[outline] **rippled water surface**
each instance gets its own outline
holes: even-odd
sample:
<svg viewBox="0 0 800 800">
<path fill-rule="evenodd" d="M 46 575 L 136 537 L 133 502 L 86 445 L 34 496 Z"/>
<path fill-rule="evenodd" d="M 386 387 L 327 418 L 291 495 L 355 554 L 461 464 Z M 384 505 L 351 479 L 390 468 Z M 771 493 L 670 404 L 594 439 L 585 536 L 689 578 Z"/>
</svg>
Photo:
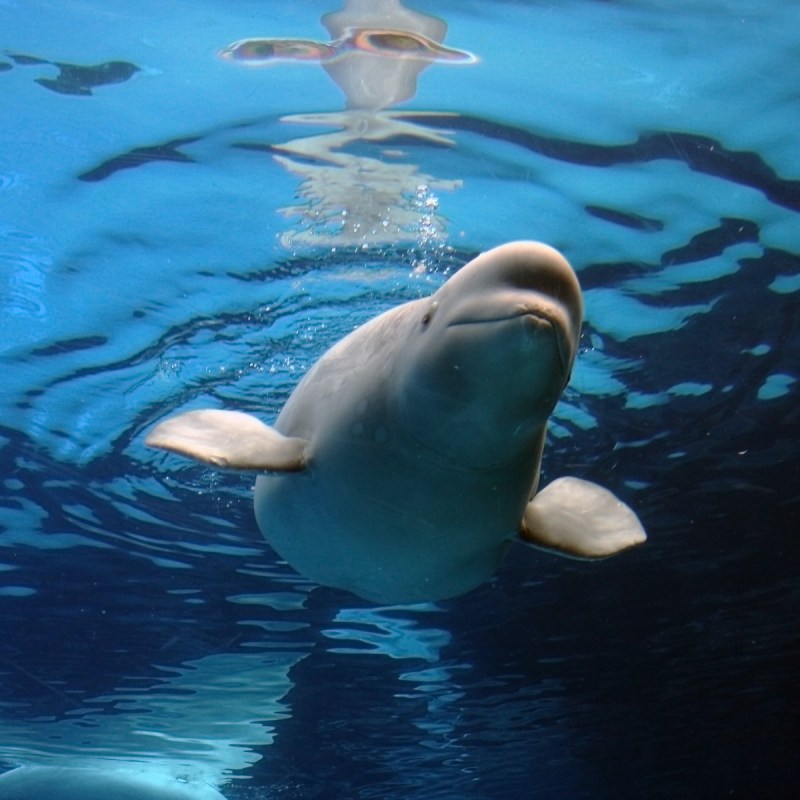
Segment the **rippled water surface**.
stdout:
<svg viewBox="0 0 800 800">
<path fill-rule="evenodd" d="M 791 797 L 797 782 L 800 646 L 798 400 L 800 265 L 800 150 L 797 143 L 800 6 L 778 0 L 617 0 L 419 2 L 410 7 L 418 24 L 456 53 L 421 62 L 390 53 L 349 52 L 320 22 L 339 7 L 321 2 L 49 2 L 0 1 L 0 403 L 0 770 L 22 765 L 129 768 L 218 789 L 227 798 L 449 798 Z M 649 533 L 645 546 L 603 563 L 572 562 L 518 546 L 490 582 L 461 597 L 429 605 L 382 607 L 307 582 L 269 548 L 252 519 L 252 476 L 217 471 L 144 447 L 145 431 L 169 412 L 207 406 L 238 408 L 272 422 L 303 373 L 335 341 L 379 312 L 430 293 L 478 252 L 519 237 L 542 240 L 562 250 L 580 275 L 587 310 L 577 367 L 550 426 L 542 478 L 574 473 L 606 485 L 637 509 Z M 287 58 L 256 67 L 218 54 L 227 44 L 257 36 L 311 41 L 342 50 L 329 60 Z M 353 29 L 405 30 L 410 18 L 396 0 L 351 1 L 334 21 Z"/>
</svg>

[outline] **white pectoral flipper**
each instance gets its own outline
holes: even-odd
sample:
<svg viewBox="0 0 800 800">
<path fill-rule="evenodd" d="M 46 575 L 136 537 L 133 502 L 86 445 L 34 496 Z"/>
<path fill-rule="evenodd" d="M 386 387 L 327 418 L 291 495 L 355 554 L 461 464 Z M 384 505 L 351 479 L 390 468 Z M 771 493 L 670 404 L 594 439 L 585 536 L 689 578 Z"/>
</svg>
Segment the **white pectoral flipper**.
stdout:
<svg viewBox="0 0 800 800">
<path fill-rule="evenodd" d="M 636 514 L 612 493 L 594 483 L 573 477 L 563 477 L 552 482 L 529 502 L 524 512 L 520 538 L 529 544 L 557 551 L 564 555 L 585 559 L 604 558 L 646 541 L 646 534 Z"/>
<path fill-rule="evenodd" d="M 166 420 L 155 427 L 144 441 L 148 446 L 168 450 L 220 468 L 243 470 L 299 471 L 306 466 L 306 439 L 285 436 L 251 415 L 243 412 L 211 409 L 186 412 Z"/>
</svg>

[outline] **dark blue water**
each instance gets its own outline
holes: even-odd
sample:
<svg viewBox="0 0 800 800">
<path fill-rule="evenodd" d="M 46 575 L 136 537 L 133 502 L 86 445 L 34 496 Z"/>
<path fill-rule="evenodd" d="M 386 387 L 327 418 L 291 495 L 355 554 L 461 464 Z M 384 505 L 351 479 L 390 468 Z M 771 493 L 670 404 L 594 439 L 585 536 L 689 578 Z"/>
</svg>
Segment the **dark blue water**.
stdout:
<svg viewBox="0 0 800 800">
<path fill-rule="evenodd" d="M 676 3 L 443 3 L 415 9 L 448 18 L 447 45 L 476 53 L 476 64 L 433 63 L 419 76 L 415 96 L 377 109 L 352 108 L 319 64 L 287 63 L 252 70 L 214 56 L 231 41 L 258 35 L 326 40 L 323 4 L 179 3 L 167 10 L 143 0 L 124 11 L 86 4 L 71 10 L 38 2 L 1 4 L 0 299 L 3 319 L 0 437 L 0 765 L 129 766 L 217 786 L 226 798 L 449 798 L 791 797 L 798 778 L 800 640 L 798 406 L 800 254 L 796 92 L 789 64 L 797 48 L 798 13 L 781 3 Z M 563 250 L 580 274 L 587 310 L 576 371 L 552 421 L 542 479 L 572 473 L 608 486 L 636 509 L 650 534 L 645 546 L 602 563 L 585 565 L 517 546 L 491 582 L 462 597 L 424 606 L 382 607 L 307 582 L 270 549 L 252 520 L 252 476 L 215 471 L 146 449 L 143 434 L 168 412 L 212 405 L 246 410 L 270 423 L 308 366 L 345 333 L 383 310 L 431 292 L 479 251 L 515 237 L 541 239 Z"/>
</svg>

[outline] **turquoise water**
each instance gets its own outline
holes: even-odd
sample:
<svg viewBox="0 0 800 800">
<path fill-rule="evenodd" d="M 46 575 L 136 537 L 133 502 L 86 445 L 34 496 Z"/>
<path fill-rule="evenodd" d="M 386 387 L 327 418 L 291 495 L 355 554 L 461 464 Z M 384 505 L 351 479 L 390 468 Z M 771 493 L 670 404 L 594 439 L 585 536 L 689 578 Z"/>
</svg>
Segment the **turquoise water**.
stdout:
<svg viewBox="0 0 800 800">
<path fill-rule="evenodd" d="M 0 305 L 3 320 L 0 440 L 0 765 L 129 766 L 218 788 L 228 798 L 485 798 L 793 796 L 798 705 L 797 446 L 800 159 L 795 64 L 800 46 L 800 7 L 777 1 L 431 2 L 410 7 L 447 22 L 445 46 L 474 54 L 475 60 L 420 62 L 350 53 L 328 62 L 285 60 L 258 67 L 218 57 L 221 48 L 248 37 L 332 41 L 320 20 L 339 8 L 320 2 L 0 2 Z M 479 251 L 518 238 L 545 240 L 570 258 L 585 290 L 586 319 L 574 376 L 552 420 L 542 477 L 576 474 L 605 484 L 636 509 L 650 534 L 646 546 L 602 565 L 570 562 L 518 547 L 491 582 L 460 598 L 425 606 L 380 608 L 302 579 L 267 546 L 252 518 L 252 477 L 214 471 L 144 447 L 148 427 L 171 412 L 207 406 L 239 408 L 271 422 L 304 372 L 332 343 L 375 314 L 431 292 Z M 397 2 L 349 5 L 375 29 L 407 22 Z"/>
</svg>

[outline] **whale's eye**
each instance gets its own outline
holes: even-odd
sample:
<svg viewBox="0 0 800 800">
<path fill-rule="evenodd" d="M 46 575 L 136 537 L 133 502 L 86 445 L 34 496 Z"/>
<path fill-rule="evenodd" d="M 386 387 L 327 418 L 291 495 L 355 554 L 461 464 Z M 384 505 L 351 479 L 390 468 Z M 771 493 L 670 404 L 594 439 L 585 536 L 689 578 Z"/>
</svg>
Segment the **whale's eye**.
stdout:
<svg viewBox="0 0 800 800">
<path fill-rule="evenodd" d="M 435 312 L 438 306 L 438 302 L 433 301 L 428 308 L 420 320 L 424 328 L 429 324 L 432 319 Z"/>
</svg>

